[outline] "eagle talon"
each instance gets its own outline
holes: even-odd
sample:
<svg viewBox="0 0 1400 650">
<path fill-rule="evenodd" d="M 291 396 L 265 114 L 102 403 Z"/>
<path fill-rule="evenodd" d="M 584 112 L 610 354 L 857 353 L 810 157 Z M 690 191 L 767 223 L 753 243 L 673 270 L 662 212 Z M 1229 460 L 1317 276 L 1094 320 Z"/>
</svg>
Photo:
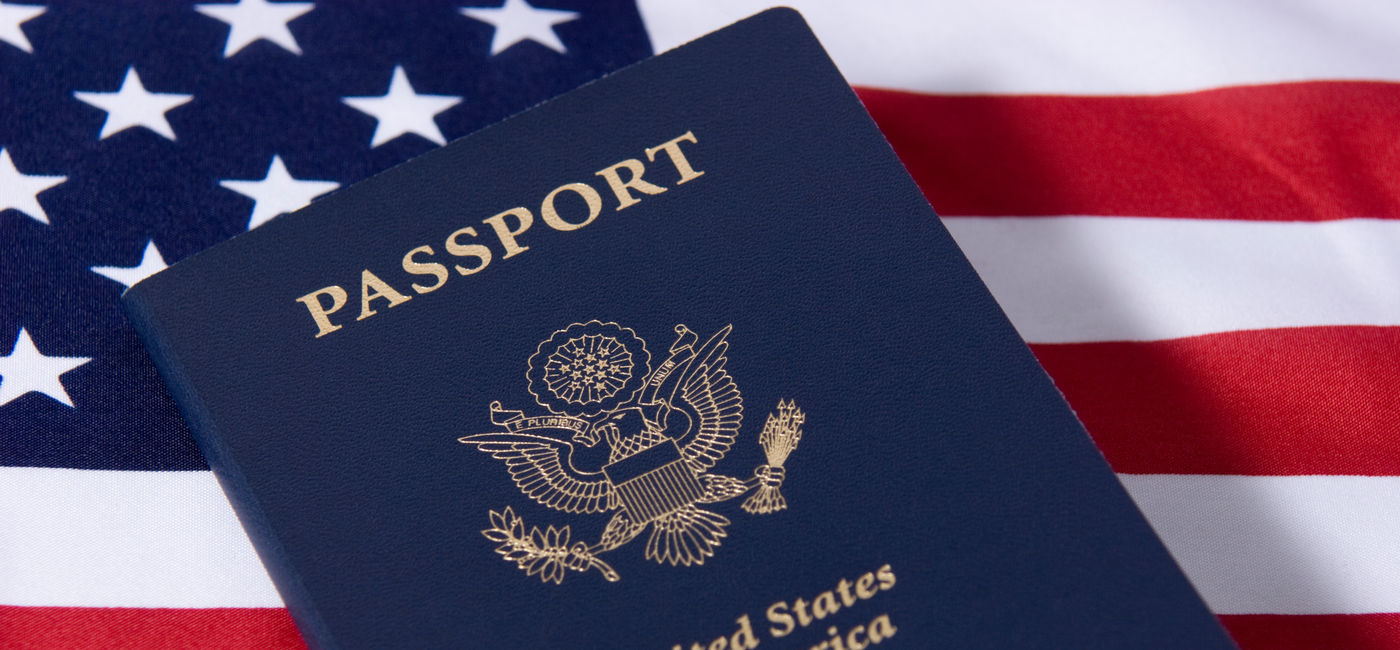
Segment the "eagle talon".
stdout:
<svg viewBox="0 0 1400 650">
<path fill-rule="evenodd" d="M 760 465 L 754 469 L 754 474 L 760 486 L 775 489 L 781 487 L 785 476 L 785 471 L 782 467 L 770 465 Z"/>
<path fill-rule="evenodd" d="M 620 575 L 608 564 L 594 555 L 595 548 L 581 542 L 577 542 L 569 550 L 564 565 L 575 571 L 585 572 L 596 567 L 608 582 L 616 582 L 620 580 Z"/>
<path fill-rule="evenodd" d="M 569 549 L 567 554 L 564 559 L 564 563 L 567 568 L 576 571 L 586 571 L 596 559 L 589 550 L 588 545 L 582 542 L 577 542 Z"/>
</svg>

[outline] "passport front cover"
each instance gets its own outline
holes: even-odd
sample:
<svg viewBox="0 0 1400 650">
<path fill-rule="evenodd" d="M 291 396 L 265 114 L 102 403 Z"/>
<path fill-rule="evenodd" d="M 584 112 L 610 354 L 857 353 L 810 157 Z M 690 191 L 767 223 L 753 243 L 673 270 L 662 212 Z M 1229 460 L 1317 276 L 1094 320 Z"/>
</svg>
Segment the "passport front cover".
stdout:
<svg viewBox="0 0 1400 650">
<path fill-rule="evenodd" d="M 1167 554 L 796 12 L 773 10 L 627 69 L 358 184 L 192 258 L 133 287 L 124 302 L 303 634 L 317 647 L 704 648 L 1229 647 L 1229 641 Z"/>
</svg>

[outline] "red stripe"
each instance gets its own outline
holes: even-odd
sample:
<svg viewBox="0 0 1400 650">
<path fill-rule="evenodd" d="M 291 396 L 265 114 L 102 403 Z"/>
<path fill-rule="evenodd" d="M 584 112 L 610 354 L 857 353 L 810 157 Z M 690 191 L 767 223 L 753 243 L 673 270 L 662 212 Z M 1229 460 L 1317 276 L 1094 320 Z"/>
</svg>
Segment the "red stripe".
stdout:
<svg viewBox="0 0 1400 650">
<path fill-rule="evenodd" d="M 168 609 L 25 607 L 0 606 L 0 644 L 7 648 L 39 650 L 101 648 L 183 649 L 187 648 L 293 650 L 305 648 L 284 609 Z M 1400 647 L 1400 614 L 1370 614 L 1366 615 L 1231 615 L 1218 617 L 1243 650 L 1310 650 L 1316 648 L 1348 648 L 1352 650 L 1385 650 Z"/>
<path fill-rule="evenodd" d="M 1243 650 L 1315 650 L 1325 648 L 1344 648 L 1348 650 L 1393 650 L 1400 647 L 1400 614 L 1387 614 L 1290 616 L 1286 615 L 1230 615 L 1218 617 Z"/>
<path fill-rule="evenodd" d="M 1311 82 L 1226 88 L 1185 94 L 1150 96 L 942 96 L 867 88 L 857 89 L 864 103 L 939 213 L 950 216 L 1014 216 L 1088 215 L 1300 220 L 1319 220 L 1355 217 L 1400 218 L 1400 147 L 1395 144 L 1400 125 L 1400 84 L 1376 82 Z"/>
<path fill-rule="evenodd" d="M 1277 475 L 1320 474 L 1400 475 L 1400 446 L 1394 443 L 1400 416 L 1400 327 L 1353 326 L 1241 331 L 1162 341 L 1040 344 L 1031 347 L 1118 473 L 1161 473 Z"/>
<path fill-rule="evenodd" d="M 285 609 L 267 608 L 225 608 L 201 609 L 37 607 L 0 606 L 0 647 L 22 649 L 97 649 L 130 648 L 183 650 L 188 648 L 229 649 L 305 650 L 305 646 Z"/>
</svg>

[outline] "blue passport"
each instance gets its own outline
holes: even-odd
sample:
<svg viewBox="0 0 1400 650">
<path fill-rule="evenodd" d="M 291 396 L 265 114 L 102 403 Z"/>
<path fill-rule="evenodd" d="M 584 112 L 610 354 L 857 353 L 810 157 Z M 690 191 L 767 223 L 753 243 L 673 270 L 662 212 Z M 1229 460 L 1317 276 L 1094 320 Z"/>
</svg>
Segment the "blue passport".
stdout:
<svg viewBox="0 0 1400 650">
<path fill-rule="evenodd" d="M 619 72 L 348 188 L 178 264 L 130 289 L 124 303 L 305 638 L 322 648 L 452 647 L 725 649 L 744 648 L 1217 648 L 1231 643 L 1166 552 L 799 16 L 774 9 Z"/>
</svg>

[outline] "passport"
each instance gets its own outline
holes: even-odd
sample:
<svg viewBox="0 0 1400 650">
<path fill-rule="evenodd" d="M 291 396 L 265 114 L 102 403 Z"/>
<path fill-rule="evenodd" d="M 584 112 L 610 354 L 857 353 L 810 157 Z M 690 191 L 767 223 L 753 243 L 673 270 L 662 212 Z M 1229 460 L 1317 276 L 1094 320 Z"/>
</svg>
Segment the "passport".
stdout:
<svg viewBox="0 0 1400 650">
<path fill-rule="evenodd" d="M 1129 647 L 1230 648 L 1230 642 L 1154 534 L 797 13 L 771 10 L 590 84 L 357 184 L 172 266 L 127 291 L 123 303 L 307 642 L 321 648 L 442 647 L 732 649 L 736 648 Z"/>
</svg>

